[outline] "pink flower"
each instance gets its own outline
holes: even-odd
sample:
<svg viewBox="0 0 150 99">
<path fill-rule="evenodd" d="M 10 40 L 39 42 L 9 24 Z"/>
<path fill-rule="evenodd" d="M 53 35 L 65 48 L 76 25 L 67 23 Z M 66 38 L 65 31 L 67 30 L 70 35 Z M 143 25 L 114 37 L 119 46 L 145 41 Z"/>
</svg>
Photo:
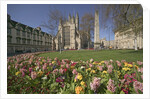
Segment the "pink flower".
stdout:
<svg viewBox="0 0 150 99">
<path fill-rule="evenodd" d="M 114 60 L 110 59 L 110 62 L 113 63 L 113 61 Z"/>
<path fill-rule="evenodd" d="M 57 75 L 58 71 L 58 69 L 54 69 L 52 73 Z"/>
<path fill-rule="evenodd" d="M 59 73 L 63 74 L 64 72 L 64 71 L 61 67 L 59 70 Z"/>
<path fill-rule="evenodd" d="M 108 61 L 104 61 L 104 62 L 106 65 L 107 67 L 109 63 Z"/>
<path fill-rule="evenodd" d="M 98 67 L 100 71 L 102 71 L 104 66 L 97 66 L 97 69 Z"/>
<path fill-rule="evenodd" d="M 138 68 L 138 72 L 144 73 L 143 72 L 143 68 L 141 67 L 142 68 Z"/>
<path fill-rule="evenodd" d="M 64 65 L 61 65 L 61 68 L 64 68 Z"/>
<path fill-rule="evenodd" d="M 11 66 L 9 64 L 8 69 L 9 71 L 11 67 Z"/>
<path fill-rule="evenodd" d="M 70 65 L 73 66 L 74 66 L 78 63 L 74 62 Z"/>
<path fill-rule="evenodd" d="M 32 70 L 32 67 L 29 67 L 29 72 L 33 71 Z"/>
<path fill-rule="evenodd" d="M 137 62 L 138 65 L 142 65 L 143 63 L 144 62 L 137 61 Z"/>
<path fill-rule="evenodd" d="M 43 71 L 47 69 L 47 64 L 45 63 L 42 68 L 43 70 Z"/>
<path fill-rule="evenodd" d="M 126 60 L 121 60 L 122 63 L 126 62 Z"/>
<path fill-rule="evenodd" d="M 111 65 L 106 66 L 108 67 L 108 68 L 107 72 L 110 73 L 112 72 L 113 66 Z"/>
<path fill-rule="evenodd" d="M 90 62 L 93 62 L 95 60 L 91 59 L 90 58 Z"/>
<path fill-rule="evenodd" d="M 141 75 L 142 81 L 143 79 L 143 75 Z"/>
<path fill-rule="evenodd" d="M 52 66 L 52 63 L 49 63 L 49 66 Z"/>
<path fill-rule="evenodd" d="M 107 89 L 112 92 L 115 92 L 116 86 L 115 88 L 114 81 L 114 80 L 109 79 Z"/>
<path fill-rule="evenodd" d="M 37 77 L 37 73 L 34 71 L 31 72 L 31 77 L 33 80 Z"/>
<path fill-rule="evenodd" d="M 89 64 L 89 67 L 93 67 L 93 65 L 91 64 Z"/>
<path fill-rule="evenodd" d="M 66 64 L 66 68 L 69 68 L 70 67 L 69 64 Z"/>
<path fill-rule="evenodd" d="M 121 64 L 121 63 L 117 63 L 117 64 L 120 68 Z"/>
<path fill-rule="evenodd" d="M 100 84 L 100 80 L 102 79 L 95 77 L 94 78 L 93 82 L 90 83 L 91 91 L 92 89 L 95 93 L 98 88 L 99 88 Z"/>
<path fill-rule="evenodd" d="M 136 93 L 140 93 L 138 91 L 139 89 L 142 93 L 143 91 L 143 83 L 139 82 L 140 81 L 135 81 L 133 84 L 134 90 L 135 88 Z"/>
<path fill-rule="evenodd" d="M 54 60 L 57 61 L 58 60 L 57 56 Z"/>
<path fill-rule="evenodd" d="M 73 69 L 72 73 L 76 75 L 79 73 L 75 70 L 77 69 Z"/>
</svg>

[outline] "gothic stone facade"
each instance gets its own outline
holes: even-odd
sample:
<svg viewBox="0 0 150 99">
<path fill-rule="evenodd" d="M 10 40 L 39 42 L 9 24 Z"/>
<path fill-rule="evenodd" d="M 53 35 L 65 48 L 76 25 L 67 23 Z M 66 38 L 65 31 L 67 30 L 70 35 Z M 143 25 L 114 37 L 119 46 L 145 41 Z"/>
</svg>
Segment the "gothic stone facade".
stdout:
<svg viewBox="0 0 150 99">
<path fill-rule="evenodd" d="M 69 16 L 69 19 L 65 22 L 61 23 L 63 22 L 60 20 L 58 28 L 58 32 L 55 38 L 54 39 L 56 50 L 63 49 L 80 49 L 81 47 L 81 37 L 79 33 L 79 18 L 78 14 L 76 14 L 76 18 L 73 16 L 72 18 L 70 14 Z"/>
<path fill-rule="evenodd" d="M 25 25 L 17 22 L 13 20 L 12 21 L 9 15 L 7 15 L 7 53 L 10 54 L 20 52 L 30 52 L 41 51 L 45 51 L 52 50 L 52 37 L 51 35 L 44 32 L 42 32 L 40 27 L 34 28 Z"/>
</svg>

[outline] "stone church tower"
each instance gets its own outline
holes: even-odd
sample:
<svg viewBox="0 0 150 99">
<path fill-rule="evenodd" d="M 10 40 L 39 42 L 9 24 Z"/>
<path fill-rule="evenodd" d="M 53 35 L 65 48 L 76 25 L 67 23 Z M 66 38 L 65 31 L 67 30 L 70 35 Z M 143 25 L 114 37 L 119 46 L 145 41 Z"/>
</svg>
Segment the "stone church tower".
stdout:
<svg viewBox="0 0 150 99">
<path fill-rule="evenodd" d="M 58 32 L 55 38 L 54 39 L 56 47 L 56 50 L 63 49 L 80 49 L 81 47 L 81 37 L 79 33 L 79 18 L 78 13 L 76 13 L 76 17 L 75 18 L 73 14 L 72 18 L 70 14 L 69 15 L 68 20 L 64 22 L 62 22 L 62 20 L 59 21 Z"/>
<path fill-rule="evenodd" d="M 97 10 L 95 13 L 95 19 L 94 32 L 94 49 L 98 49 L 100 46 L 99 32 L 99 12 Z"/>
</svg>

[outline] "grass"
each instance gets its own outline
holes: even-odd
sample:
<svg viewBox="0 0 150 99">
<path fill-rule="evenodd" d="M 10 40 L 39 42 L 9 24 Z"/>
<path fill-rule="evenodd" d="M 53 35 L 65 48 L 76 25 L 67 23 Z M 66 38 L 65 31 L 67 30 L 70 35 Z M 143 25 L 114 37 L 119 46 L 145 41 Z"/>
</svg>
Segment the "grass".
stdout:
<svg viewBox="0 0 150 99">
<path fill-rule="evenodd" d="M 112 59 L 113 60 L 125 60 L 129 62 L 135 61 L 136 62 L 138 60 L 143 61 L 143 50 L 137 50 L 139 51 L 131 50 L 102 50 L 98 51 L 90 50 L 73 50 L 75 51 L 71 50 L 73 51 L 69 50 L 71 51 L 62 51 L 61 55 L 59 52 L 54 52 L 44 53 L 37 56 L 44 57 L 49 57 L 53 59 L 53 58 L 57 57 L 59 59 L 68 59 L 76 61 L 80 60 L 84 60 L 84 61 L 88 60 L 92 58 L 96 61 L 108 60 Z"/>
</svg>

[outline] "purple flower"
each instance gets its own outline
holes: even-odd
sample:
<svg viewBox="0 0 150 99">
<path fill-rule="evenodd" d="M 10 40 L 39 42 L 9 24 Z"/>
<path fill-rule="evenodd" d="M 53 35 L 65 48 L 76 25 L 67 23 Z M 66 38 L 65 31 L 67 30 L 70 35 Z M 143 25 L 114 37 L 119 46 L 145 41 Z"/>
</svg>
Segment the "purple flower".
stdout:
<svg viewBox="0 0 150 99">
<path fill-rule="evenodd" d="M 113 66 L 111 65 L 106 66 L 108 67 L 108 68 L 107 72 L 110 73 L 112 72 Z"/>
<path fill-rule="evenodd" d="M 140 93 L 138 91 L 139 89 L 142 93 L 143 91 L 143 83 L 139 82 L 140 81 L 135 81 L 133 84 L 134 90 L 135 88 L 136 93 Z"/>
<path fill-rule="evenodd" d="M 114 80 L 109 79 L 107 87 L 108 90 L 114 93 L 116 88 L 114 84 Z"/>
<path fill-rule="evenodd" d="M 102 79 L 95 77 L 94 78 L 93 82 L 90 83 L 91 91 L 92 89 L 95 93 L 98 87 L 99 89 L 100 84 L 100 80 Z"/>
</svg>

